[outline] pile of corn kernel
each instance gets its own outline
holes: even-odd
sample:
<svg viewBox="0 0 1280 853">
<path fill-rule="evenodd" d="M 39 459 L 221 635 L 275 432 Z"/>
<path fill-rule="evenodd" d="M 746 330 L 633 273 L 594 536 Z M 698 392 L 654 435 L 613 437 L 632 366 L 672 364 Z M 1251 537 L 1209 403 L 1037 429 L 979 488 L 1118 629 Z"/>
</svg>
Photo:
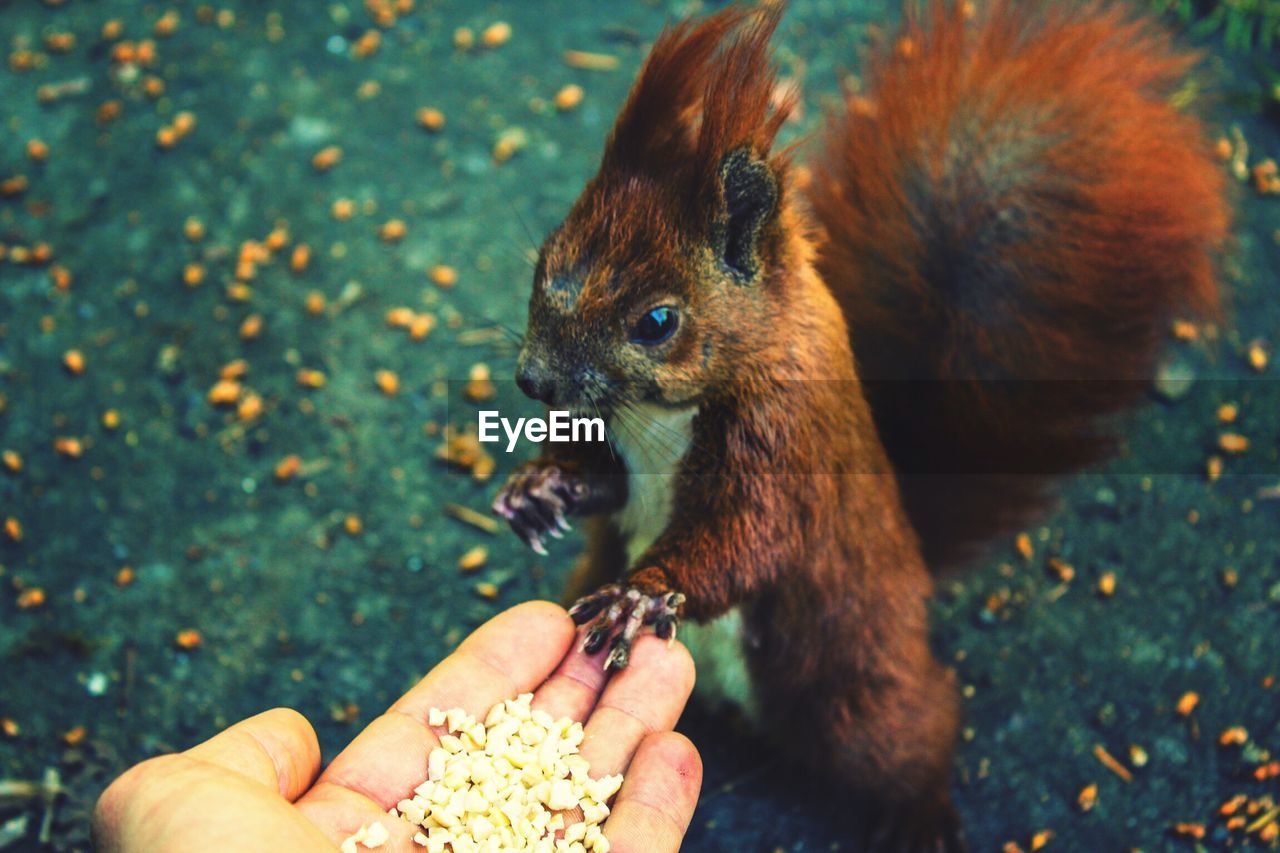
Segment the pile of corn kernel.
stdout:
<svg viewBox="0 0 1280 853">
<path fill-rule="evenodd" d="M 495 853 L 499 851 L 531 851 L 537 853 L 608 853 L 609 844 L 600 827 L 610 811 L 607 804 L 622 784 L 622 775 L 590 779 L 588 762 L 577 753 L 584 736 L 583 724 L 564 718 L 555 721 L 545 711 L 532 709 L 532 693 L 494 705 L 481 724 L 461 709 L 429 711 L 428 724 L 448 729 L 428 757 L 428 778 L 388 813 L 421 828 L 412 839 L 431 853 Z M 356 853 L 358 845 L 379 847 L 390 837 L 384 826 L 376 822 L 363 827 L 342 844 L 342 853 Z M 564 812 L 580 807 L 584 820 L 566 825 Z"/>
</svg>

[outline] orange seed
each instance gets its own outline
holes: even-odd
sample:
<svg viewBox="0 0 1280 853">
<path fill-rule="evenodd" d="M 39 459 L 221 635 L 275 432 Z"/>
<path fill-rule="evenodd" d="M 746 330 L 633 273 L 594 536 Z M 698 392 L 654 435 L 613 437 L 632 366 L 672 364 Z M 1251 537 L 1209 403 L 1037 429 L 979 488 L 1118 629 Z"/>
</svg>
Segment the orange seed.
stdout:
<svg viewBox="0 0 1280 853">
<path fill-rule="evenodd" d="M 503 45 L 511 38 L 512 32 L 511 26 L 502 20 L 491 25 L 482 31 L 480 38 L 481 43 L 484 47 L 493 48 Z"/>
<path fill-rule="evenodd" d="M 1226 453 L 1237 454 L 1243 453 L 1247 451 L 1249 447 L 1249 442 L 1248 438 L 1237 433 L 1228 432 L 1220 435 L 1218 442 L 1219 448 Z"/>
<path fill-rule="evenodd" d="M 46 594 L 42 587 L 33 587 L 24 590 L 18 595 L 16 603 L 19 608 L 23 610 L 34 609 L 43 605 L 46 601 Z"/>
<path fill-rule="evenodd" d="M 376 30 L 368 30 L 357 39 L 352 47 L 352 54 L 357 58 L 363 59 L 374 55 L 380 47 L 382 38 L 381 33 Z"/>
<path fill-rule="evenodd" d="M 1233 726 L 1223 731 L 1219 737 L 1219 744 L 1222 746 L 1242 745 L 1248 741 L 1248 732 L 1243 726 Z"/>
<path fill-rule="evenodd" d="M 580 105 L 584 98 L 584 91 L 581 86 L 574 84 L 569 84 L 560 89 L 554 97 L 554 104 L 557 109 L 561 111 L 569 111 L 574 109 Z"/>
<path fill-rule="evenodd" d="M 49 268 L 49 274 L 50 280 L 55 289 L 61 291 L 65 291 L 69 289 L 72 281 L 72 274 L 67 268 L 61 265 L 55 264 Z"/>
<path fill-rule="evenodd" d="M 331 214 L 334 219 L 338 221 L 345 221 L 351 219 L 355 212 L 355 205 L 353 201 L 349 199 L 338 199 L 333 202 L 331 209 Z"/>
<path fill-rule="evenodd" d="M 426 338 L 434 327 L 435 323 L 435 319 L 434 315 L 427 313 L 422 313 L 414 316 L 410 324 L 409 329 L 410 337 L 416 341 L 420 341 Z"/>
<path fill-rule="evenodd" d="M 290 259 L 290 269 L 295 273 L 301 273 L 306 270 L 310 262 L 311 252 L 309 245 L 305 243 L 300 243 L 295 246 Z"/>
<path fill-rule="evenodd" d="M 319 172 L 325 172 L 331 169 L 340 162 L 343 154 L 342 149 L 337 146 L 327 146 L 315 154 L 312 159 L 312 164 L 314 169 Z"/>
<path fill-rule="evenodd" d="M 315 369 L 304 368 L 297 371 L 296 377 L 298 384 L 306 388 L 315 389 L 323 387 L 326 381 L 326 376 L 322 371 Z"/>
<path fill-rule="evenodd" d="M 1195 324 L 1189 321 L 1179 319 L 1172 322 L 1171 327 L 1172 333 L 1176 339 L 1186 342 L 1195 342 L 1199 337 L 1199 329 Z"/>
<path fill-rule="evenodd" d="M 393 396 L 397 394 L 399 389 L 399 379 L 396 373 L 390 370 L 385 369 L 381 369 L 375 372 L 375 381 L 380 391 L 387 396 Z"/>
<path fill-rule="evenodd" d="M 446 121 L 444 113 L 439 109 L 427 107 L 422 107 L 417 111 L 416 116 L 418 123 L 427 130 L 434 132 L 438 132 L 444 128 Z"/>
<path fill-rule="evenodd" d="M 1259 341 L 1255 341 L 1249 345 L 1247 356 L 1250 366 L 1257 372 L 1262 372 L 1266 369 L 1268 362 L 1268 353 L 1264 345 Z"/>
<path fill-rule="evenodd" d="M 458 560 L 458 567 L 461 572 L 472 572 L 482 567 L 487 562 L 488 552 L 486 547 L 478 545 L 465 552 Z"/>
<path fill-rule="evenodd" d="M 413 310 L 407 307 L 396 307 L 388 310 L 385 316 L 385 321 L 388 326 L 392 328 L 407 328 L 412 323 L 415 316 Z"/>
<path fill-rule="evenodd" d="M 480 363 L 472 366 L 469 373 L 469 378 L 463 390 L 465 397 L 474 402 L 481 402 L 493 399 L 497 396 L 497 392 L 490 378 L 490 371 L 487 365 Z"/>
<path fill-rule="evenodd" d="M 239 329 L 239 335 L 243 341 L 253 340 L 260 336 L 263 326 L 263 319 L 261 315 L 257 314 L 249 314 L 242 323 Z"/>
<path fill-rule="evenodd" d="M 252 392 L 247 392 L 237 407 L 237 418 L 245 423 L 256 419 L 261 416 L 263 409 L 263 401 L 260 395 Z"/>
<path fill-rule="evenodd" d="M 238 401 L 242 389 L 240 383 L 233 379 L 221 379 L 212 386 L 208 393 L 207 398 L 209 403 L 216 406 L 232 405 Z"/>
<path fill-rule="evenodd" d="M 301 470 L 301 458 L 295 454 L 291 454 L 281 459 L 275 467 L 273 473 L 276 480 L 280 482 L 284 482 L 289 480 L 296 476 Z"/>
<path fill-rule="evenodd" d="M 79 459 L 83 454 L 83 444 L 77 437 L 56 437 L 54 443 L 54 449 L 58 454 L 71 459 Z"/>
<path fill-rule="evenodd" d="M 382 240 L 389 243 L 397 242 L 403 239 L 407 232 L 407 227 L 404 221 L 399 219 L 390 219 L 379 228 L 379 235 Z"/>
<path fill-rule="evenodd" d="M 174 116 L 174 120 L 172 124 L 173 129 L 179 138 L 185 137 L 195 128 L 196 122 L 195 114 L 189 111 L 181 111 Z"/>
<path fill-rule="evenodd" d="M 203 642 L 203 638 L 200 632 L 193 628 L 190 628 L 179 631 L 174 638 L 175 645 L 184 650 L 192 650 L 200 646 Z"/>
<path fill-rule="evenodd" d="M 458 278 L 456 270 L 450 266 L 439 264 L 432 267 L 429 272 L 429 277 L 432 282 L 439 287 L 444 288 L 450 288 L 456 285 Z"/>
</svg>

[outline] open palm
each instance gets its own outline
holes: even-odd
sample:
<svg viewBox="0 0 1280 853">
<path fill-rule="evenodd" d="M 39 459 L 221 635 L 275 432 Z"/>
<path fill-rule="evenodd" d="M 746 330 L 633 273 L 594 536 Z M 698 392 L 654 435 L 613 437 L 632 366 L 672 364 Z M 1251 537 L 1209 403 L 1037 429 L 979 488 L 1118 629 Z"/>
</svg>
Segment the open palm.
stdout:
<svg viewBox="0 0 1280 853">
<path fill-rule="evenodd" d="M 102 851 L 278 850 L 307 851 L 332 850 L 363 825 L 379 820 L 392 832 L 385 851 L 423 850 L 410 839 L 418 827 L 387 817 L 386 811 L 426 778 L 427 754 L 438 745 L 439 730 L 426 725 L 428 709 L 460 707 L 480 719 L 494 703 L 528 691 L 535 694 L 534 705 L 556 718 L 566 716 L 585 723 L 585 738 L 580 750 L 595 777 L 623 772 L 627 776 L 603 829 L 614 851 L 660 853 L 678 850 L 695 805 L 701 781 L 700 757 L 688 739 L 671 731 L 693 687 L 693 664 L 685 649 L 648 636 L 636 644 L 629 668 L 607 679 L 599 659 L 576 650 L 574 625 L 562 608 L 542 601 L 518 606 L 491 619 L 361 733 L 321 773 L 319 745 L 310 723 L 294 710 L 275 709 L 244 720 L 186 752 L 151 759 L 124 773 L 101 797 L 94 815 L 94 840 Z"/>
</svg>

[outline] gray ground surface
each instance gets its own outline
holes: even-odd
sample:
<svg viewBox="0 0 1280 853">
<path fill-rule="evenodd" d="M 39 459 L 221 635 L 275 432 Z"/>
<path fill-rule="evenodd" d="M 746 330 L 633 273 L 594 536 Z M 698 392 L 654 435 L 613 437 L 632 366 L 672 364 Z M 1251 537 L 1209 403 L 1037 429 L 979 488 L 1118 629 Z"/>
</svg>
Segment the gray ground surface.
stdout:
<svg viewBox="0 0 1280 853">
<path fill-rule="evenodd" d="M 523 598 L 553 597 L 576 545 L 567 541 L 541 561 L 507 535 L 490 536 L 443 516 L 446 501 L 484 510 L 493 488 L 434 461 L 438 426 L 474 421 L 461 384 L 478 361 L 509 374 L 514 350 L 493 325 L 522 326 L 531 241 L 553 226 L 594 168 L 605 134 L 649 39 L 682 8 L 655 3 L 425 3 L 387 30 L 375 55 L 352 59 L 350 45 L 372 26 L 361 3 L 225 3 L 235 20 L 199 24 L 194 6 L 181 3 L 177 33 L 156 40 L 159 99 L 114 68 L 102 24 L 118 17 L 127 40 L 148 37 L 163 5 L 72 0 L 64 5 L 0 1 L 4 49 L 39 51 L 49 32 L 75 33 L 75 47 L 29 72 L 0 67 L 0 180 L 25 174 L 26 193 L 0 199 L 0 241 L 11 247 L 46 242 L 73 280 L 65 293 L 51 287 L 49 266 L 0 261 L 0 442 L 22 456 L 21 472 L 0 471 L 0 516 L 20 519 L 22 542 L 0 539 L 0 716 L 13 724 L 0 738 L 0 777 L 29 778 L 58 765 L 72 790 L 54 827 L 57 847 L 84 847 L 86 811 L 110 776 L 142 757 L 191 744 L 225 724 L 271 705 L 293 705 L 314 721 L 329 755 L 487 616 Z M 1252 782 L 1251 772 L 1280 742 L 1280 664 L 1279 502 L 1257 496 L 1276 481 L 1280 394 L 1244 360 L 1249 341 L 1277 343 L 1280 204 L 1240 190 L 1231 322 L 1215 345 L 1173 343 L 1176 360 L 1199 378 L 1181 399 L 1154 403 L 1127 426 L 1127 457 L 1067 484 L 1060 509 L 1033 531 L 1030 561 L 1005 542 L 964 579 L 943 583 L 936 611 L 936 645 L 966 685 L 966 737 L 957 759 L 955 793 L 978 851 L 1051 830 L 1056 850 L 1191 847 L 1170 825 L 1204 822 L 1207 847 L 1226 843 L 1217 807 L 1232 794 L 1275 795 L 1277 782 Z M 843 837 L 842 808 L 723 719 L 693 710 L 685 724 L 707 759 L 706 791 L 687 844 L 689 850 L 821 850 Z M 891 3 L 795 0 L 778 39 L 784 73 L 805 79 L 804 131 L 813 129 L 842 69 L 854 69 L 870 23 L 891 21 Z M 1207 66 L 1223 83 L 1218 120 L 1241 126 L 1256 157 L 1280 154 L 1278 123 L 1233 98 L 1272 57 L 1212 56 Z M 281 224 L 313 250 L 309 269 L 293 275 L 284 256 L 260 266 L 247 294 L 228 292 L 239 246 Z M 242 357 L 265 412 L 249 425 L 205 400 L 223 365 Z M 1214 484 L 1202 472 L 1222 430 L 1214 411 L 1227 400 L 1240 404 L 1236 430 L 1252 442 Z M 509 21 L 514 37 L 496 50 L 455 51 L 452 31 Z M 433 313 L 440 324 L 422 343 L 383 322 L 395 305 Z M 559 59 L 566 47 L 617 55 L 617 71 L 574 70 Z M 196 128 L 170 150 L 158 150 L 155 133 L 183 109 L 196 113 Z M 500 166 L 490 151 L 508 129 L 522 128 L 528 145 Z M 582 106 L 564 115 L 544 104 L 568 82 L 586 89 Z M 477 543 L 490 548 L 489 566 L 464 577 L 455 562 Z M 325 145 L 340 145 L 345 156 L 331 172 L 317 175 L 309 161 Z M 448 125 L 435 135 L 414 124 L 418 106 L 441 108 Z M 436 263 L 457 268 L 457 286 L 441 290 L 425 274 Z M 301 457 L 301 475 L 278 484 L 272 470 L 289 453 Z M 376 228 L 394 217 L 408 225 L 401 243 L 380 242 Z M 1074 565 L 1075 579 L 1063 585 L 1044 568 L 1049 555 Z M 42 105 L 36 87 L 66 81 L 79 90 Z M 389 398 L 374 385 L 376 369 L 395 370 L 402 387 Z M 1127 783 L 1094 757 L 1099 744 L 1133 772 Z M 236 330 L 250 313 L 264 318 L 261 337 L 244 343 Z M 1246 746 L 1219 747 L 1219 733 L 1238 724 L 1250 734 Z M 325 371 L 324 388 L 299 388 L 299 367 Z M 200 262 L 208 271 L 200 287 L 183 285 L 183 265 Z M 23 149 L 32 137 L 48 143 L 48 161 L 32 164 Z M 329 211 L 336 198 L 355 200 L 355 217 L 338 223 Z M 84 353 L 84 374 L 69 376 L 62 355 L 73 347 Z M 189 652 L 174 645 L 179 631 L 198 629 L 204 644 Z M 100 125 L 94 114 L 105 100 L 120 101 L 120 118 Z M 208 235 L 198 244 L 183 237 L 187 217 L 202 219 Z M 57 436 L 81 439 L 79 460 L 55 452 Z M 512 389 L 499 383 L 502 409 L 528 410 Z M 1097 806 L 1081 814 L 1076 795 L 1096 782 Z M 1173 709 L 1188 690 L 1201 700 L 1187 719 Z M 21 593 L 39 587 L 44 605 L 19 608 Z M 312 290 L 327 299 L 320 317 L 304 307 Z M 500 586 L 494 602 L 475 594 L 478 580 Z M 1108 570 L 1118 581 L 1110 598 L 1095 591 Z M 1145 749 L 1147 764 L 1135 768 L 1130 745 Z M 499 453 L 496 481 L 515 461 Z M 123 566 L 137 579 L 116 585 Z"/>
</svg>

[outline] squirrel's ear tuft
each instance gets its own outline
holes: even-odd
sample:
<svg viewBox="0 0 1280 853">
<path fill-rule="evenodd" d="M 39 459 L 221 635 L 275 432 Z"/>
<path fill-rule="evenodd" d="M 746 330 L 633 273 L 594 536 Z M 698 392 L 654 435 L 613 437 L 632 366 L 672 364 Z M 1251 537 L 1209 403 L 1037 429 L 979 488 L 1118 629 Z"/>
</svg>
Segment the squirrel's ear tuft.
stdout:
<svg viewBox="0 0 1280 853">
<path fill-rule="evenodd" d="M 777 215 L 779 198 L 778 180 L 767 162 L 753 155 L 749 147 L 743 146 L 731 151 L 722 159 L 719 171 L 720 209 L 712 234 L 721 261 L 729 271 L 739 278 L 750 281 L 756 277 L 760 269 L 758 245 L 761 231 Z"/>
<path fill-rule="evenodd" d="M 731 5 L 704 19 L 686 21 L 664 31 L 654 44 L 616 122 L 605 149 L 602 173 L 645 174 L 687 186 L 691 172 L 700 190 L 711 188 L 717 164 L 734 148 L 745 143 L 766 157 L 777 133 L 794 106 L 794 98 L 775 98 L 777 71 L 769 55 L 769 42 L 785 10 L 782 0 L 766 0 L 758 6 Z"/>
</svg>

